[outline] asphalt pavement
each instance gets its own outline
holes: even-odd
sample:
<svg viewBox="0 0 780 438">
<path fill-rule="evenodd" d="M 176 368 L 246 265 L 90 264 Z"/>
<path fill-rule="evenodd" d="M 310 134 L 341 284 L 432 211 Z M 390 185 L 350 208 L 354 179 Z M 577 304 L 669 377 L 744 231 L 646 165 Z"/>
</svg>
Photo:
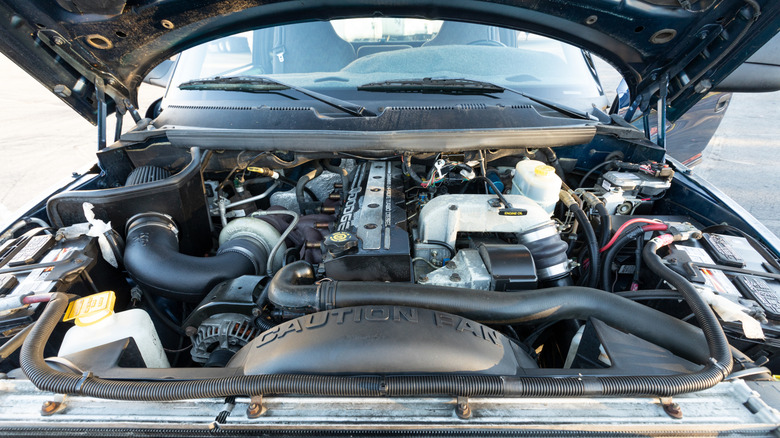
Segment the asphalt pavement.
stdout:
<svg viewBox="0 0 780 438">
<path fill-rule="evenodd" d="M 780 92 L 772 93 L 744 94 L 734 95 L 719 128 L 703 153 L 704 161 L 694 169 L 695 173 L 702 176 L 739 203 L 777 235 L 780 236 L 780 217 L 778 213 L 779 201 L 777 189 L 780 183 Z"/>
<path fill-rule="evenodd" d="M 83 169 L 94 162 L 97 137 L 95 128 L 4 56 L 0 55 L 0 163 L 0 223 L 4 222 L 33 198 L 66 182 L 73 172 Z M 780 174 L 777 162 L 780 158 L 780 92 L 771 93 L 735 95 L 719 128 L 704 152 L 704 162 L 694 170 L 741 204 L 775 233 L 780 235 L 780 218 L 775 210 L 778 205 L 775 187 L 780 184 Z M 147 85 L 142 91 L 141 102 L 150 102 L 163 90 Z M 109 139 L 114 131 L 109 127 Z"/>
</svg>

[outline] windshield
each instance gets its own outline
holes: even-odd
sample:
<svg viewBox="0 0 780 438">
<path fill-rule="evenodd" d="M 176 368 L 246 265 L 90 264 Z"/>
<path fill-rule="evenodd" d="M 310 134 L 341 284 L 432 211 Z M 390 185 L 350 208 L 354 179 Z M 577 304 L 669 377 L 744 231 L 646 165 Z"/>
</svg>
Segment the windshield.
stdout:
<svg viewBox="0 0 780 438">
<path fill-rule="evenodd" d="M 208 95 L 177 88 L 184 82 L 205 78 L 262 75 L 295 86 L 333 95 L 345 92 L 356 93 L 360 85 L 392 80 L 431 78 L 479 80 L 545 97 L 560 103 L 587 110 L 593 105 L 604 109 L 607 102 L 597 81 L 580 49 L 549 38 L 520 31 L 469 23 L 400 18 L 360 18 L 287 25 L 239 33 L 198 46 L 183 53 L 175 71 L 165 101 L 208 100 Z M 381 100 L 375 93 L 361 92 L 359 98 Z M 408 100 L 425 100 L 426 96 L 404 96 Z M 230 97 L 229 99 L 257 99 L 257 96 Z"/>
</svg>

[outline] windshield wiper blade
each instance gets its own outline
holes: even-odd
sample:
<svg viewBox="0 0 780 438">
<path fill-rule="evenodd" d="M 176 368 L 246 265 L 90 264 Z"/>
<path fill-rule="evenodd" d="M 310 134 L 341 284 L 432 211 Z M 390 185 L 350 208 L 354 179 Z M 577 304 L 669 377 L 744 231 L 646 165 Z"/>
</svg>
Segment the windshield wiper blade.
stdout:
<svg viewBox="0 0 780 438">
<path fill-rule="evenodd" d="M 358 87 L 358 91 L 381 92 L 406 92 L 460 94 L 487 94 L 507 92 L 519 95 L 548 108 L 570 117 L 587 120 L 594 120 L 588 113 L 542 98 L 528 94 L 524 92 L 487 82 L 462 78 L 456 79 L 443 79 L 423 78 L 415 79 L 391 80 L 364 84 Z"/>
<path fill-rule="evenodd" d="M 289 87 L 274 81 L 270 81 L 263 78 L 249 77 L 216 77 L 210 78 L 193 80 L 180 84 L 178 88 L 182 90 L 208 90 L 231 91 L 256 92 L 265 92 L 291 89 Z"/>
<path fill-rule="evenodd" d="M 285 83 L 278 80 L 263 76 L 235 76 L 233 77 L 219 77 L 193 80 L 181 84 L 179 88 L 183 90 L 211 90 L 253 92 L 266 92 L 290 89 L 356 117 L 373 117 L 377 115 L 361 105 L 339 99 L 296 86 Z"/>
<path fill-rule="evenodd" d="M 450 94 L 475 94 L 498 93 L 503 92 L 505 88 L 487 82 L 465 79 L 442 79 L 424 78 L 422 79 L 398 80 L 391 80 L 369 83 L 362 85 L 357 88 L 360 91 L 393 92 L 443 93 Z"/>
</svg>

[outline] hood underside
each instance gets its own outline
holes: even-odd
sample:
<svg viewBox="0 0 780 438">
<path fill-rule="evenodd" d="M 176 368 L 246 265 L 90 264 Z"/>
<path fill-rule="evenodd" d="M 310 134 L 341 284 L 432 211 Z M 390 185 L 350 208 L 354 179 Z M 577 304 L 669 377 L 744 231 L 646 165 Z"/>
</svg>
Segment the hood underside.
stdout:
<svg viewBox="0 0 780 438">
<path fill-rule="evenodd" d="M 663 84 L 668 82 L 668 119 L 673 122 L 779 31 L 780 2 L 765 0 L 543 0 L 481 1 L 468 0 L 388 1 L 294 1 L 72 0 L 0 0 L 0 17 L 5 24 L 0 30 L 0 50 L 87 119 L 96 123 L 99 96 L 105 95 L 109 110 L 124 111 L 136 101 L 137 89 L 145 75 L 161 61 L 183 50 L 209 40 L 244 30 L 292 22 L 362 16 L 388 16 L 469 21 L 529 31 L 561 40 L 592 52 L 614 65 L 625 78 L 635 105 L 642 111 L 655 104 Z"/>
</svg>

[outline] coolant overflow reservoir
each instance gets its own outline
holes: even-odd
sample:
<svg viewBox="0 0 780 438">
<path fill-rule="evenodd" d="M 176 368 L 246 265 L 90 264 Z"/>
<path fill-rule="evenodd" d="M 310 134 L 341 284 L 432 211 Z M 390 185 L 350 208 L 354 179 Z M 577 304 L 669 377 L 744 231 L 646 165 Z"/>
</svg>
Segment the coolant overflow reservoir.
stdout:
<svg viewBox="0 0 780 438">
<path fill-rule="evenodd" d="M 562 184 L 560 177 L 556 174 L 554 168 L 539 161 L 531 160 L 525 160 L 517 163 L 512 183 L 511 194 L 518 194 L 523 195 L 535 201 L 551 215 L 558 200 Z"/>
<path fill-rule="evenodd" d="M 73 320 L 77 324 L 67 331 L 57 355 L 61 357 L 128 338 L 132 338 L 144 362 L 148 368 L 169 368 L 170 366 L 152 321 L 148 314 L 142 309 L 132 309 L 116 313 L 112 312 L 115 299 L 114 291 L 107 291 L 78 299 L 70 304 L 63 319 L 65 321 Z"/>
</svg>

